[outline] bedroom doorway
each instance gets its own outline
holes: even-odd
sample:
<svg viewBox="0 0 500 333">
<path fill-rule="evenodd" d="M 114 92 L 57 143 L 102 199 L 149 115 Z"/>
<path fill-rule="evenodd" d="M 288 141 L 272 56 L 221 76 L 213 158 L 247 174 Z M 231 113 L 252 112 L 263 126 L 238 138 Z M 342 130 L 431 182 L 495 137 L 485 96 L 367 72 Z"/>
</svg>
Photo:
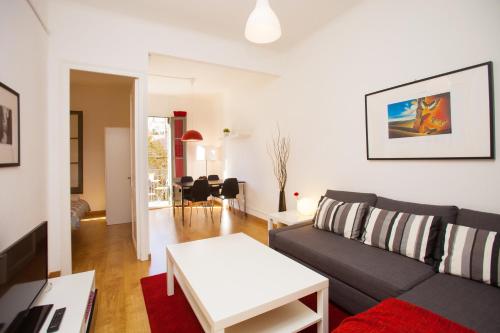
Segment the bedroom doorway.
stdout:
<svg viewBox="0 0 500 333">
<path fill-rule="evenodd" d="M 70 74 L 70 163 L 72 242 L 72 255 L 73 259 L 91 255 L 94 245 L 82 240 L 91 239 L 88 235 L 102 231 L 125 234 L 136 244 L 137 230 L 135 208 L 135 158 L 134 144 L 135 132 L 135 101 L 136 79 L 132 77 L 71 69 Z M 79 272 L 82 268 L 73 266 L 73 272 Z"/>
<path fill-rule="evenodd" d="M 152 209 L 170 207 L 172 202 L 172 190 L 171 143 L 171 133 L 170 118 L 166 117 L 150 116 L 148 119 L 148 207 Z"/>
</svg>

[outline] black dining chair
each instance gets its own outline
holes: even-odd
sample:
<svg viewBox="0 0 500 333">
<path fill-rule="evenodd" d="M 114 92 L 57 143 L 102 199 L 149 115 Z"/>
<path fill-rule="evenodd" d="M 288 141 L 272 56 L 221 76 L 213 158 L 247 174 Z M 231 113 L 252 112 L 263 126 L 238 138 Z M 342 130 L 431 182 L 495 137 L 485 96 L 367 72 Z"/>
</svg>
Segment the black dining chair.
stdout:
<svg viewBox="0 0 500 333">
<path fill-rule="evenodd" d="M 176 204 L 176 198 L 177 198 L 181 199 L 179 201 L 183 199 L 186 200 L 188 195 L 190 195 L 190 193 L 191 189 L 179 189 L 176 191 L 179 191 L 174 194 L 174 210 L 177 206 L 178 207 L 182 205 L 179 203 Z M 181 183 L 188 183 L 193 182 L 193 177 L 189 176 L 183 176 L 179 179 Z M 176 195 L 179 194 L 178 196 Z M 182 198 L 181 196 L 182 194 Z"/>
<path fill-rule="evenodd" d="M 182 176 L 180 180 L 182 184 L 187 183 L 189 183 L 194 181 L 192 176 Z M 184 199 L 186 199 L 186 196 L 190 194 L 191 190 L 192 189 L 183 189 Z"/>
<path fill-rule="evenodd" d="M 191 176 L 182 176 L 180 180 L 182 184 L 183 183 L 186 183 L 193 182 L 193 177 Z"/>
<path fill-rule="evenodd" d="M 241 212 L 241 209 L 238 197 L 237 196 L 239 193 L 239 184 L 237 178 L 227 178 L 229 179 L 225 179 L 222 185 L 220 193 L 214 196 L 218 198 L 223 202 L 225 200 L 229 200 L 230 205 L 234 208 L 234 201 L 235 199 L 238 203 L 238 207 Z M 221 222 L 222 214 L 222 208 L 221 206 L 220 220 Z"/>
<path fill-rule="evenodd" d="M 185 198 L 191 203 L 190 216 L 190 221 L 189 225 L 191 226 L 192 214 L 193 205 L 200 203 L 202 204 L 205 210 L 206 215 L 206 208 L 210 208 L 212 221 L 213 224 L 213 217 L 212 208 L 209 203 L 210 191 L 210 187 L 207 179 L 200 179 L 195 181 L 189 195 Z"/>
<path fill-rule="evenodd" d="M 220 190 L 221 186 L 217 184 L 217 185 L 212 183 L 211 185 L 210 183 L 211 189 L 211 193 L 213 197 L 217 197 L 220 193 Z M 207 177 L 209 182 L 215 182 L 220 180 L 219 176 L 217 175 L 208 175 L 208 177 Z"/>
</svg>

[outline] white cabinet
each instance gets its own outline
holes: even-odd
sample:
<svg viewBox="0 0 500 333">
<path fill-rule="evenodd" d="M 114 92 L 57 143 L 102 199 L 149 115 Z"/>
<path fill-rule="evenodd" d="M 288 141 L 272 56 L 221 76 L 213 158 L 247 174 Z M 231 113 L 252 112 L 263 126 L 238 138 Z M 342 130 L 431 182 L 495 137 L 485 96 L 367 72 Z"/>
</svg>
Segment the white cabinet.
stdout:
<svg viewBox="0 0 500 333">
<path fill-rule="evenodd" d="M 50 322 L 56 309 L 67 307 L 58 332 L 71 333 L 79 333 L 92 332 L 92 320 L 97 310 L 96 304 L 97 294 L 95 287 L 95 271 L 89 271 L 80 273 L 49 279 L 47 285 L 37 299 L 34 305 L 41 305 L 54 304 L 40 332 L 46 332 Z"/>
</svg>

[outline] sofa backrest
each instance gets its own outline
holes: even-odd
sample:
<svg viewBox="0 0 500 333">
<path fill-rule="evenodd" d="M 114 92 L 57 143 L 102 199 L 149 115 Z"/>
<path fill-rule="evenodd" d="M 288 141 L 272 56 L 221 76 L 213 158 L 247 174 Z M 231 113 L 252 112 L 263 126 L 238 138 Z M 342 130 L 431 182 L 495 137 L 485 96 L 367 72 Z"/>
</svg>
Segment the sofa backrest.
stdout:
<svg viewBox="0 0 500 333">
<path fill-rule="evenodd" d="M 491 213 L 482 212 L 466 209 L 460 209 L 457 218 L 456 224 L 481 229 L 492 231 L 500 232 L 500 215 Z"/>
<path fill-rule="evenodd" d="M 390 199 L 383 197 L 378 197 L 375 207 L 382 209 L 395 211 L 399 211 L 407 213 L 411 213 L 420 215 L 424 215 L 441 216 L 441 223 L 456 223 L 456 220 L 459 209 L 455 206 L 448 206 L 434 205 L 414 203 Z"/>
<path fill-rule="evenodd" d="M 365 202 L 372 206 L 376 204 L 377 198 L 376 194 L 369 193 L 351 192 L 345 191 L 327 190 L 325 194 L 326 197 L 339 201 L 347 202 L 351 203 L 352 202 Z"/>
</svg>

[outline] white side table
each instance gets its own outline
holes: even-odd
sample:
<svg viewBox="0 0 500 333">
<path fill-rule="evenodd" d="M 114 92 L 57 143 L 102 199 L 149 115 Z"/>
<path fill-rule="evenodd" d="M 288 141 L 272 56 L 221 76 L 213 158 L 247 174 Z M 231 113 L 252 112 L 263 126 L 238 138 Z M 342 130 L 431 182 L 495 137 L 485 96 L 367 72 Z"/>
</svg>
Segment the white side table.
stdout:
<svg viewBox="0 0 500 333">
<path fill-rule="evenodd" d="M 300 214 L 296 209 L 288 211 L 272 213 L 268 215 L 268 230 L 272 230 L 275 223 L 280 223 L 284 224 L 288 226 L 301 223 L 303 222 L 312 221 L 314 217 L 314 214 L 310 215 L 304 215 Z"/>
</svg>

